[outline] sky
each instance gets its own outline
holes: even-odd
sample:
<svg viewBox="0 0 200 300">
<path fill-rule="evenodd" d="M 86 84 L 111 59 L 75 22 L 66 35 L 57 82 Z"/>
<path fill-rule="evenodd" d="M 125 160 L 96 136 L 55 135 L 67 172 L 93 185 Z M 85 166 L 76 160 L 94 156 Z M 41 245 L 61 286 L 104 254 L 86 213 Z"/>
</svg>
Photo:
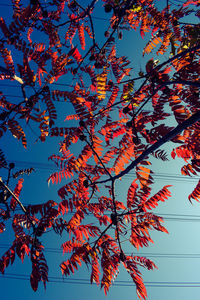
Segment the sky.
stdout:
<svg viewBox="0 0 200 300">
<path fill-rule="evenodd" d="M 165 203 L 161 203 L 155 211 L 159 215 L 164 217 L 166 227 L 169 233 L 152 232 L 153 244 L 147 248 L 140 249 L 139 254 L 143 254 L 150 258 L 156 263 L 158 270 L 150 271 L 141 270 L 147 287 L 148 299 L 153 300 L 189 300 L 199 300 L 200 286 L 200 240 L 199 236 L 200 222 L 200 203 L 194 202 L 192 206 L 187 198 L 197 182 L 199 178 L 187 178 L 180 175 L 181 159 L 175 162 L 171 160 L 163 163 L 155 159 L 151 159 L 153 167 L 157 174 L 154 188 L 155 192 L 168 184 L 175 185 L 170 188 L 172 195 Z M 63 279 L 58 265 L 64 260 L 60 246 L 64 237 L 60 238 L 50 233 L 45 235 L 43 239 L 45 244 L 47 261 L 49 266 L 49 281 L 45 290 L 41 283 L 36 293 L 31 289 L 29 278 L 31 266 L 28 258 L 25 258 L 23 265 L 17 257 L 14 264 L 6 269 L 5 275 L 0 275 L 1 296 L 3 300 L 20 300 L 26 297 L 30 300 L 34 299 L 53 300 L 59 298 L 90 300 L 95 299 L 120 300 L 124 298 L 132 300 L 137 299 L 134 285 L 126 272 L 121 268 L 118 276 L 106 297 L 99 287 L 89 284 L 90 274 L 84 265 L 73 277 Z M 47 186 L 47 179 L 56 166 L 48 162 L 48 157 L 52 154 L 57 152 L 59 139 L 49 138 L 45 143 L 35 142 L 37 135 L 34 129 L 27 126 L 26 130 L 30 137 L 27 151 L 10 135 L 1 138 L 0 142 L 6 151 L 6 156 L 10 162 L 15 162 L 16 170 L 33 167 L 37 170 L 29 176 L 24 178 L 25 182 L 20 198 L 24 204 L 44 202 L 50 199 L 58 201 L 57 191 L 60 186 Z M 123 40 L 118 44 L 119 54 L 125 53 L 132 61 L 134 68 L 138 71 L 145 66 L 146 61 L 151 57 L 142 58 L 141 49 L 145 43 L 135 32 L 124 34 Z M 13 97 L 18 97 L 19 92 L 13 82 L 5 81 L 0 83 L 0 90 Z M 67 125 L 63 121 L 70 112 L 70 106 L 65 103 L 57 103 L 60 124 Z M 8 229 L 0 237 L 0 257 L 6 251 L 11 239 Z M 11 1 L 1 0 L 0 7 L 2 16 L 9 19 Z M 123 190 L 126 190 L 132 181 L 134 175 L 132 171 L 123 180 Z M 105 24 L 105 20 L 96 19 L 95 24 L 98 34 L 102 34 L 101 29 Z M 122 199 L 127 196 L 118 188 L 119 195 Z M 127 251 L 131 253 L 136 253 L 135 249 L 130 247 Z M 171 145 L 165 147 L 170 154 Z M 100 11 L 96 11 L 96 17 L 101 16 Z M 5 173 L 1 170 L 0 176 L 5 177 Z"/>
</svg>

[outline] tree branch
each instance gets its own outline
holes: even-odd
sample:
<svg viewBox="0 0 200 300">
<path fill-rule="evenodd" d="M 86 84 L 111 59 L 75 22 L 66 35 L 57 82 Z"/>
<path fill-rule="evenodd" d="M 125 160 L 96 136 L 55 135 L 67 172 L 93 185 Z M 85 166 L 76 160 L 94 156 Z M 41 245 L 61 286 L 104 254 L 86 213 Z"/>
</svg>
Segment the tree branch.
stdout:
<svg viewBox="0 0 200 300">
<path fill-rule="evenodd" d="M 132 170 L 145 158 L 154 151 L 161 147 L 164 144 L 169 141 L 180 133 L 185 129 L 199 121 L 200 121 L 200 110 L 194 114 L 176 127 L 168 133 L 158 141 L 148 148 L 136 159 L 124 170 L 117 175 L 115 176 L 113 176 L 113 180 L 119 179 L 121 177 L 127 174 Z M 96 184 L 105 183 L 111 180 L 110 178 L 108 179 L 96 182 Z"/>
<path fill-rule="evenodd" d="M 166 61 L 156 66 L 153 70 L 158 70 L 160 69 L 165 65 L 175 60 L 176 59 L 181 57 L 189 53 L 194 51 L 194 52 L 198 50 L 199 48 L 200 50 L 200 45 L 197 45 L 197 46 L 190 48 L 184 51 L 179 53 Z"/>
<path fill-rule="evenodd" d="M 0 184 L 12 195 L 19 205 L 24 213 L 27 214 L 27 212 L 25 208 L 18 198 L 16 196 L 10 189 L 3 181 L 1 177 L 0 178 Z"/>
</svg>

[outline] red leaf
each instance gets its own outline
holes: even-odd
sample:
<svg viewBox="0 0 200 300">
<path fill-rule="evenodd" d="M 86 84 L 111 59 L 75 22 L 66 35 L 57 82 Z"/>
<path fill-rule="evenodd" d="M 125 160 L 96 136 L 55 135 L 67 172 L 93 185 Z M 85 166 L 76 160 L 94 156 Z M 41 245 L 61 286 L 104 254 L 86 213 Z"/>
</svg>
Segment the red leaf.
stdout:
<svg viewBox="0 0 200 300">
<path fill-rule="evenodd" d="M 34 277 L 33 272 L 30 277 L 30 281 L 32 289 L 35 291 L 37 291 L 38 287 L 38 280 L 37 276 L 35 276 Z"/>
<path fill-rule="evenodd" d="M 199 181 L 192 193 L 190 194 L 188 198 L 191 203 L 192 203 L 192 200 L 190 199 L 193 199 L 199 202 L 200 202 L 200 179 Z"/>
<path fill-rule="evenodd" d="M 85 42 L 84 29 L 84 25 L 82 24 L 78 26 L 78 32 L 79 38 L 81 45 L 82 50 L 85 50 Z"/>
<path fill-rule="evenodd" d="M 14 193 L 17 198 L 19 198 L 20 193 L 23 185 L 22 184 L 24 180 L 25 179 L 20 178 L 22 179 L 19 179 L 17 184 L 14 190 Z M 10 205 L 12 210 L 15 210 L 15 208 L 17 204 L 17 202 L 15 198 L 13 196 L 11 199 L 11 203 Z"/>
<path fill-rule="evenodd" d="M 132 183 L 130 187 L 129 188 L 127 196 L 127 207 L 129 208 L 134 207 L 135 203 L 134 204 L 134 199 L 138 186 L 136 182 L 137 179 L 135 179 Z"/>
<path fill-rule="evenodd" d="M 2 222 L 0 222 L 0 233 L 4 232 L 5 228 L 5 224 Z"/>
</svg>

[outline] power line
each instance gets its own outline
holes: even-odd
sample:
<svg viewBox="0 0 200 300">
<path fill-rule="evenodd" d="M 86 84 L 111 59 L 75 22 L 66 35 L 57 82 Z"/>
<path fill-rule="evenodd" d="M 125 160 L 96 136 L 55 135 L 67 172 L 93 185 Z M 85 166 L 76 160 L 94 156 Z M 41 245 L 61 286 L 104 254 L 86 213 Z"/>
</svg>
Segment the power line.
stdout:
<svg viewBox="0 0 200 300">
<path fill-rule="evenodd" d="M 8 163 L 15 163 L 16 165 L 23 166 L 30 166 L 34 167 L 38 169 L 43 169 L 45 170 L 58 172 L 60 171 L 56 166 L 48 164 L 49 163 L 34 162 L 28 161 L 24 161 L 8 160 Z M 167 179 L 177 181 L 177 180 L 182 181 L 197 182 L 195 181 L 199 180 L 199 177 L 191 176 L 186 176 L 177 174 L 165 173 L 161 173 L 157 172 L 154 174 L 152 174 L 152 176 L 158 179 Z M 129 175 L 129 174 L 124 178 L 130 178 L 132 179 L 135 174 Z"/>
<path fill-rule="evenodd" d="M 165 221 L 192 222 L 199 222 L 200 220 L 200 215 L 195 215 L 177 214 L 171 214 L 161 213 L 157 212 L 158 215 L 164 218 Z M 23 166 L 29 164 L 29 166 L 31 166 L 35 168 L 48 170 L 48 171 L 52 170 L 53 171 L 58 171 L 52 166 L 47 165 L 49 164 L 34 162 L 30 162 L 16 161 L 9 161 L 11 162 L 15 162 L 15 163 Z M 177 176 L 178 177 L 180 181 L 179 175 L 174 175 L 174 176 L 163 174 L 165 173 L 157 173 L 158 178 L 162 177 L 162 179 L 169 178 L 167 179 L 172 179 L 172 177 L 175 181 Z M 195 180 L 195 178 L 190 178 L 189 176 L 188 180 Z M 68 216 L 69 215 L 73 213 L 68 212 Z M 89 215 L 93 216 L 92 212 L 91 214 L 90 212 Z M 26 205 L 32 205 L 27 203 L 26 203 Z"/>
<path fill-rule="evenodd" d="M 179 174 L 173 175 L 169 173 L 168 175 L 167 173 L 165 174 L 156 172 L 155 174 L 152 174 L 152 177 L 158 179 L 165 180 L 163 179 L 172 180 L 178 182 L 178 181 L 195 182 L 200 179 L 198 178 L 200 177 L 187 177 L 183 175 L 177 175 Z M 128 178 L 132 179 L 133 178 L 133 174 L 132 176 L 128 174 L 126 178 Z"/>
<path fill-rule="evenodd" d="M 165 214 L 157 212 L 154 213 L 165 220 L 163 221 L 187 222 L 200 222 L 200 215 L 192 215 L 174 214 Z M 94 217 L 93 213 L 92 212 L 88 212 L 87 215 L 90 217 Z M 68 212 L 67 215 L 69 216 L 73 216 L 74 213 L 72 212 Z M 33 205 L 30 203 L 24 203 L 24 205 L 28 206 L 29 205 Z M 110 216 L 110 213 L 104 213 L 104 215 Z M 96 199 L 99 197 L 95 197 L 92 199 Z M 127 229 L 126 231 L 130 230 L 131 229 Z M 20 212 L 20 207 L 19 210 Z"/>
<path fill-rule="evenodd" d="M 45 168 L 49 169 L 50 168 L 48 167 L 52 167 L 56 169 L 57 168 L 52 165 L 53 166 L 51 166 L 47 163 L 28 161 L 22 161 L 12 160 L 8 160 L 8 163 L 12 162 L 18 165 L 33 165 L 38 166 L 36 167 L 43 169 L 41 168 Z M 167 173 L 168 172 L 164 173 L 160 173 L 158 172 L 155 174 L 153 174 L 153 176 L 156 175 L 157 174 L 158 176 L 162 176 L 168 178 L 166 177 L 171 177 L 182 178 L 182 177 L 190 179 L 199 179 L 193 176 L 189 177 L 187 177 L 183 176 L 183 175 Z M 133 178 L 133 176 L 130 177 Z M 59 171 L 58 168 L 57 170 Z"/>
<path fill-rule="evenodd" d="M 25 97 L 16 95 L 8 94 L 3 94 L 3 96 L 7 97 L 16 98 L 25 99 L 23 98 Z M 68 102 L 65 100 L 61 100 L 53 99 L 53 102 L 64 103 L 71 103 L 69 100 Z M 98 104 L 99 107 L 105 107 L 105 105 Z M 117 109 L 117 107 L 112 107 L 112 109 Z M 116 97 L 119 98 L 120 98 L 120 96 Z"/>
<path fill-rule="evenodd" d="M 152 287 L 180 287 L 178 288 L 187 287 L 199 287 L 200 289 L 200 282 L 194 282 L 182 281 L 178 282 L 168 281 L 144 281 L 145 286 Z M 49 276 L 48 278 L 48 282 L 53 283 L 61 283 L 76 284 L 91 285 L 90 280 L 85 278 L 74 279 L 76 278 L 71 279 L 55 276 Z M 29 276 L 25 274 L 21 274 L 10 273 L 3 275 L 0 276 L 0 278 L 12 279 L 21 280 L 30 280 Z M 117 281 L 112 283 L 113 286 L 125 286 L 129 287 L 134 286 L 134 283 L 130 281 L 126 280 L 115 280 Z"/>
<path fill-rule="evenodd" d="M 200 257 L 200 253 L 161 253 L 159 252 L 155 253 L 151 252 L 147 252 L 131 253 L 125 252 L 126 255 L 141 256 L 146 257 L 159 258 L 163 258 L 188 259 L 199 259 Z M 44 252 L 50 253 L 59 254 L 63 253 L 63 250 L 58 248 L 49 247 L 45 247 Z M 7 249 L 11 246 L 8 244 L 1 244 L 0 247 L 0 249 Z"/>
<path fill-rule="evenodd" d="M 54 85 L 56 86 L 60 86 L 74 88 L 75 86 L 76 85 L 72 85 L 64 83 L 51 83 L 50 86 Z M 21 88 L 20 86 L 17 86 L 9 84 L 0 84 L 0 88 L 1 87 Z M 83 87 L 87 89 L 91 87 L 89 86 L 85 86 Z M 106 90 L 105 91 L 105 92 L 112 93 L 112 91 Z M 120 90 L 117 92 L 122 93 L 123 93 L 123 90 Z M 26 88 L 31 88 L 30 86 L 26 86 Z M 3 95 L 6 96 L 14 96 L 12 95 Z M 118 98 L 120 98 L 120 96 L 115 97 Z M 22 97 L 22 98 L 24 97 L 20 96 L 18 97 Z M 76 79 L 74 78 L 73 78 L 74 80 Z"/>
<path fill-rule="evenodd" d="M 190 222 L 194 223 L 196 222 L 200 222 L 200 216 L 192 216 L 191 214 L 190 218 L 185 218 L 187 217 L 181 218 L 182 215 L 169 214 L 167 215 L 158 213 L 154 213 L 157 215 L 164 218 L 162 219 L 165 221 L 182 222 Z M 93 213 L 89 212 L 88 211 L 87 216 L 92 217 L 94 217 Z M 73 212 L 68 212 L 67 215 L 69 216 L 73 216 Z M 27 205 L 32 205 L 29 203 L 25 203 L 24 201 L 24 205 L 29 206 Z M 108 213 L 104 213 L 104 215 L 110 216 L 110 214 Z M 127 231 L 131 230 L 129 229 L 125 230 Z"/>
</svg>

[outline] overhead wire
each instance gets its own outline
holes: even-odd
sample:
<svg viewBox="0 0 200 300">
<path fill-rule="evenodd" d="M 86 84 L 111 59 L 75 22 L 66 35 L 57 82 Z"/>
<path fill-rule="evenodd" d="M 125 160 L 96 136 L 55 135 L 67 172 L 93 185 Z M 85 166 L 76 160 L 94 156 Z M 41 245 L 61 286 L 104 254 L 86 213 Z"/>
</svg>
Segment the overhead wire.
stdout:
<svg viewBox="0 0 200 300">
<path fill-rule="evenodd" d="M 200 222 L 200 214 L 199 216 L 195 215 L 189 215 L 189 217 L 181 217 L 184 215 L 178 214 L 164 214 L 157 212 L 153 213 L 158 216 L 163 218 L 164 221 L 181 222 L 192 222 L 190 223 Z M 88 217 L 94 217 L 93 213 L 89 212 L 87 214 Z M 32 205 L 29 203 L 24 202 L 22 203 L 26 206 Z M 73 216 L 73 212 L 68 212 L 67 215 L 69 216 Z M 21 210 L 20 208 L 16 208 L 16 212 L 22 211 Z M 104 213 L 104 215 L 109 216 L 111 215 L 108 213 Z M 132 229 L 127 229 L 126 232 L 130 231 Z M 95 225 L 94 222 L 93 224 Z M 98 225 L 97 223 L 96 225 Z"/>
<path fill-rule="evenodd" d="M 150 287 L 174 287 L 181 288 L 185 287 L 190 288 L 196 287 L 200 288 L 200 282 L 179 281 L 144 281 L 145 286 Z M 91 285 L 90 280 L 85 278 L 72 278 L 74 279 L 60 277 L 58 276 L 49 276 L 48 278 L 48 282 L 51 283 L 62 283 L 74 284 Z M 10 279 L 23 280 L 21 281 L 30 280 L 30 278 L 28 275 L 24 274 L 13 273 L 9 273 L 7 274 L 1 275 L 0 278 Z M 114 281 L 113 281 L 112 285 L 115 286 L 134 287 L 133 282 L 126 280 L 118 280 Z"/>
<path fill-rule="evenodd" d="M 165 174 L 157 172 L 154 174 L 152 174 L 152 177 L 157 179 L 160 180 L 173 180 L 173 182 L 183 182 L 183 181 L 185 182 L 196 183 L 199 179 L 198 175 L 197 177 L 192 177 L 181 175 L 174 175 L 169 173 L 168 175 L 167 173 Z M 134 175 L 135 174 L 130 175 L 132 174 L 127 174 L 126 179 L 132 179 Z"/>
<path fill-rule="evenodd" d="M 60 86 L 73 88 L 76 86 L 74 85 L 63 83 L 58 83 L 54 82 L 56 83 L 51 83 L 51 86 Z M 21 88 L 21 86 L 16 86 L 12 84 L 5 84 L 0 83 L 0 87 L 2 87 Z M 88 86 L 84 86 L 84 88 L 91 88 Z M 122 93 L 123 91 L 124 90 L 120 90 L 119 88 L 119 92 Z M 112 93 L 112 91 L 107 91 L 106 89 L 106 92 Z M 31 88 L 30 86 L 26 86 L 26 88 Z M 12 95 L 4 95 L 7 96 L 14 96 Z M 118 99 L 121 96 L 117 96 Z M 17 97 L 16 94 L 15 96 Z M 18 96 L 21 97 L 23 96 Z"/>
<path fill-rule="evenodd" d="M 169 214 L 156 212 L 153 214 L 155 214 L 160 217 L 162 217 L 164 221 L 181 222 L 192 222 L 190 223 L 200 222 L 200 215 L 190 215 L 167 213 Z M 88 217 L 94 217 L 93 213 L 89 212 L 87 214 Z M 74 213 L 72 212 L 68 212 L 67 215 L 69 216 L 73 216 Z M 34 204 L 23 202 L 24 205 L 28 206 Z M 104 215 L 110 216 L 110 213 L 104 213 Z M 16 209 L 16 211 L 20 211 L 20 208 Z M 131 229 L 127 229 L 126 232 L 130 230 Z M 96 197 L 95 199 L 97 199 Z"/>
<path fill-rule="evenodd" d="M 42 170 L 40 169 L 51 171 L 60 171 L 57 167 L 51 164 L 51 165 L 47 163 L 26 161 L 8 160 L 8 163 L 15 163 L 17 167 L 18 166 L 29 166 L 34 167 L 37 169 Z M 177 174 L 167 173 L 168 172 L 163 173 L 157 172 L 154 174 L 152 174 L 152 176 L 158 179 L 172 179 L 175 181 L 179 180 L 182 181 L 195 182 L 200 178 L 197 176 L 185 176 Z M 128 173 L 125 178 L 130 178 L 132 179 L 135 174 L 134 173 L 132 174 L 131 172 L 130 176 Z"/>
<path fill-rule="evenodd" d="M 171 214 L 161 213 L 157 212 L 158 215 L 164 218 L 165 221 L 192 222 L 199 222 L 200 220 L 200 215 L 196 215 L 176 214 Z M 17 161 L 13 160 L 7 162 L 14 162 L 18 167 L 18 165 L 23 167 L 28 165 L 30 168 L 30 166 L 35 168 L 36 169 L 43 169 L 49 171 L 57 171 L 56 167 L 50 165 L 46 163 L 33 162 L 27 161 Z M 175 174 L 173 175 L 169 173 L 158 173 L 156 174 L 157 178 L 158 178 L 162 180 L 167 179 L 173 179 L 173 182 L 179 180 L 185 179 L 180 176 L 181 175 Z M 192 177 L 188 177 L 187 180 L 187 182 L 193 180 L 193 182 L 197 182 L 197 178 Z M 94 214 L 90 213 L 88 213 L 92 216 Z M 25 203 L 26 205 L 30 205 L 31 204 Z M 98 198 L 97 196 L 95 199 Z"/>
<path fill-rule="evenodd" d="M 156 253 L 150 252 L 141 252 L 135 253 L 125 252 L 126 255 L 141 256 L 145 257 L 160 258 L 165 258 L 184 259 L 200 259 L 200 253 L 166 253 L 154 252 Z M 45 247 L 44 250 L 45 254 L 46 253 L 63 254 L 63 250 L 58 248 L 49 247 Z M 11 246 L 8 244 L 1 244 L 0 247 L 0 249 L 7 249 Z"/>
<path fill-rule="evenodd" d="M 16 95 L 8 94 L 4 94 L 2 95 L 6 97 L 10 97 L 24 99 L 24 98 L 25 97 Z M 58 102 L 65 103 L 71 103 L 64 100 L 60 100 L 54 99 L 53 102 L 57 102 L 60 103 Z M 97 104 L 101 107 L 105 107 L 105 105 Z M 119 98 L 120 98 L 120 96 L 116 97 Z M 112 108 L 115 109 L 115 107 Z"/>
</svg>

